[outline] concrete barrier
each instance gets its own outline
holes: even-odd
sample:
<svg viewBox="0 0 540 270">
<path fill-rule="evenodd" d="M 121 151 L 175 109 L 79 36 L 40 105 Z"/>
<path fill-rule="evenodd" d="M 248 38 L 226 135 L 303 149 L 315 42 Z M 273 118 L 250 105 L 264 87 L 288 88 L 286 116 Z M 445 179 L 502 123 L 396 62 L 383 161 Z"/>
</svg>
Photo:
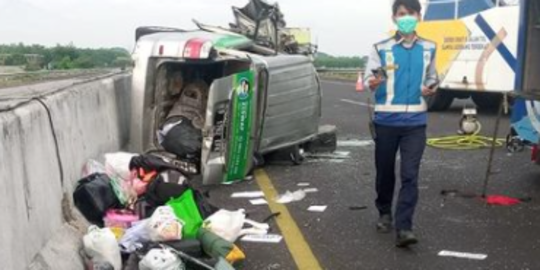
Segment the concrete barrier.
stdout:
<svg viewBox="0 0 540 270">
<path fill-rule="evenodd" d="M 82 167 L 88 159 L 97 157 L 105 152 L 115 151 L 123 148 L 127 145 L 129 136 L 129 127 L 131 75 L 122 74 L 104 78 L 96 79 L 77 84 L 58 92 L 41 98 L 43 103 L 33 100 L 12 110 L 0 112 L 0 193 L 0 242 L 2 246 L 0 253 L 0 269 L 82 269 L 82 264 L 77 254 L 85 224 L 81 224 L 80 215 L 74 214 L 71 205 L 71 195 L 76 181 L 80 178 Z M 62 166 L 59 167 L 59 155 Z"/>
</svg>

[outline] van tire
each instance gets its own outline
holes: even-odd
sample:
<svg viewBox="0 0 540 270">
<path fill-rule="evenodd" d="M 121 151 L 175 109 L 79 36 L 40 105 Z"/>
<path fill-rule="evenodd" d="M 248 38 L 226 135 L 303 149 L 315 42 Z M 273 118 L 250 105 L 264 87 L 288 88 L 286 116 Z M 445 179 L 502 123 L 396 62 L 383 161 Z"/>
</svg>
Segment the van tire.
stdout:
<svg viewBox="0 0 540 270">
<path fill-rule="evenodd" d="M 305 160 L 305 158 L 303 154 L 303 149 L 299 146 L 298 145 L 291 148 L 290 157 L 291 160 L 295 166 L 297 166 L 302 165 Z"/>
<path fill-rule="evenodd" d="M 452 104 L 454 97 L 451 92 L 447 91 L 448 90 L 439 89 L 434 95 L 426 97 L 425 99 L 428 107 L 428 111 L 445 111 L 449 109 Z"/>
</svg>

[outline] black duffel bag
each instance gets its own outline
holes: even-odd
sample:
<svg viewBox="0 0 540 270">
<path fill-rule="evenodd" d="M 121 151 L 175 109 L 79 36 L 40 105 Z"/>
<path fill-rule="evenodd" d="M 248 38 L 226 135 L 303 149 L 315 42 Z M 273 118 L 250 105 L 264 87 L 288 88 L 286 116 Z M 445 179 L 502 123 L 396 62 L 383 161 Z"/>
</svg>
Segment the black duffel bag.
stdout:
<svg viewBox="0 0 540 270">
<path fill-rule="evenodd" d="M 170 119 L 169 122 L 179 121 L 179 123 L 175 126 L 164 136 L 164 140 L 161 144 L 164 149 L 168 152 L 176 155 L 182 159 L 196 159 L 200 157 L 202 146 L 202 131 L 193 126 L 192 121 L 184 117 Z"/>
<path fill-rule="evenodd" d="M 186 176 L 179 172 L 174 170 L 169 170 L 159 174 L 148 186 L 144 197 L 146 202 L 151 206 L 156 207 L 165 205 L 169 200 L 180 197 L 189 189 L 193 190 L 196 202 L 202 218 L 205 219 L 220 209 L 211 204 L 207 195 L 202 193 L 190 185 L 189 180 Z"/>
<path fill-rule="evenodd" d="M 164 205 L 171 199 L 179 197 L 187 190 L 189 189 L 187 182 L 187 178 L 181 173 L 177 171 L 173 170 L 169 170 L 161 173 L 148 185 L 147 190 L 145 194 L 145 198 L 148 203 L 153 206 L 156 207 Z"/>
<path fill-rule="evenodd" d="M 90 223 L 103 227 L 103 219 L 108 209 L 116 208 L 120 206 L 120 202 L 116 196 L 110 182 L 110 178 L 105 174 L 96 173 L 79 180 L 77 185 L 73 194 L 73 200 L 76 207 Z"/>
</svg>

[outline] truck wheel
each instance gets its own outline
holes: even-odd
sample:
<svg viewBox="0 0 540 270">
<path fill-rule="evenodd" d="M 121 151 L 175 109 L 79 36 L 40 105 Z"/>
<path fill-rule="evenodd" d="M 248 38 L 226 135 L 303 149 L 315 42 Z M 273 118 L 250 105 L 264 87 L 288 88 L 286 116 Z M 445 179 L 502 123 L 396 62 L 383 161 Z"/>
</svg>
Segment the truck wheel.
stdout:
<svg viewBox="0 0 540 270">
<path fill-rule="evenodd" d="M 444 111 L 448 109 L 452 104 L 454 98 L 451 93 L 445 90 L 441 89 L 439 89 L 436 94 L 432 96 L 426 97 L 426 101 L 428 108 L 429 111 Z"/>
<path fill-rule="evenodd" d="M 487 93 L 477 93 L 472 95 L 472 98 L 475 104 L 481 109 L 487 111 L 496 111 L 499 107 L 502 97 L 503 96 L 499 94 Z"/>
</svg>

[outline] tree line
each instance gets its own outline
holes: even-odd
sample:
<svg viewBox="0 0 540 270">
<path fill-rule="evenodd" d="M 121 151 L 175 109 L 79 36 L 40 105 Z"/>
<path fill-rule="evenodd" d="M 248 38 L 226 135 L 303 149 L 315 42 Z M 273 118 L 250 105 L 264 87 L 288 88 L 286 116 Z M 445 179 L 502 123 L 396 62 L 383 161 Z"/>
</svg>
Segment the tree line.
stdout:
<svg viewBox="0 0 540 270">
<path fill-rule="evenodd" d="M 54 69 L 82 69 L 119 67 L 124 68 L 131 63 L 130 54 L 127 50 L 121 48 L 102 48 L 98 49 L 78 48 L 72 44 L 66 45 L 57 45 L 53 47 L 48 47 L 41 45 L 27 45 L 21 43 L 17 44 L 0 44 L 0 65 L 11 66 L 23 66 L 27 70 Z"/>
<path fill-rule="evenodd" d="M 319 68 L 364 68 L 367 62 L 367 57 L 337 57 L 333 56 L 323 53 L 318 53 L 315 58 L 315 66 Z"/>
</svg>

